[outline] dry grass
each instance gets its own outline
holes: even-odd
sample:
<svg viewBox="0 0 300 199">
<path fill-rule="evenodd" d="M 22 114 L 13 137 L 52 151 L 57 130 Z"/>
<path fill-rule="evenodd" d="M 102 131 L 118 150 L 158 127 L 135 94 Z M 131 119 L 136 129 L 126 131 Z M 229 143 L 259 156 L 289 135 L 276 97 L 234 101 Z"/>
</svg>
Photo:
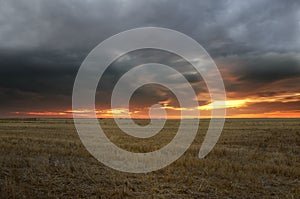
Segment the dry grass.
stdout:
<svg viewBox="0 0 300 199">
<path fill-rule="evenodd" d="M 23 119 L 21 120 L 0 120 L 0 185 L 1 193 L 0 198 L 125 198 L 217 198 L 221 197 L 230 198 L 300 198 L 300 120 L 258 120 L 236 119 L 227 120 L 222 136 L 213 151 L 204 159 L 198 159 L 197 155 L 209 121 L 202 121 L 198 135 L 191 147 L 181 158 L 166 168 L 147 174 L 133 174 L 123 173 L 110 169 L 93 158 L 85 149 L 81 143 L 74 127 L 72 120 L 64 119 Z M 169 121 L 165 129 L 154 137 L 146 140 L 133 139 L 121 132 L 110 119 L 100 120 L 109 138 L 120 147 L 137 152 L 143 152 L 156 150 L 170 141 L 176 132 L 177 121 Z M 142 124 L 146 121 L 136 121 Z"/>
</svg>

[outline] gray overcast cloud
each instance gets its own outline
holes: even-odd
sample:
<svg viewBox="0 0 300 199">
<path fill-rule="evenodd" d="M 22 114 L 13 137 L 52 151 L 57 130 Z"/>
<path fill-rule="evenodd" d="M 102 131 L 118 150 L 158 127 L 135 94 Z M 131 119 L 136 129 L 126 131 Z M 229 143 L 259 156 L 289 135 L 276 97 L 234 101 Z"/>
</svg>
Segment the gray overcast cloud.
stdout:
<svg viewBox="0 0 300 199">
<path fill-rule="evenodd" d="M 70 107 L 72 86 L 77 71 L 85 56 L 100 42 L 115 34 L 128 29 L 146 26 L 155 26 L 169 28 L 182 32 L 198 41 L 210 53 L 223 73 L 227 90 L 234 93 L 240 92 L 247 93 L 256 92 L 258 88 L 266 87 L 274 82 L 300 78 L 300 0 L 254 0 L 250 1 L 230 0 L 203 1 L 195 0 L 184 1 L 174 0 L 133 1 L 127 0 L 32 0 L 0 0 L 0 109 L 3 110 L 0 116 L 5 116 L 14 111 L 26 111 L 28 107 L 38 110 Z M 294 80 L 291 90 L 299 90 L 298 82 Z M 59 99 L 61 107 L 56 104 Z M 24 106 L 20 105 L 21 100 Z M 238 97 L 235 93 L 234 97 Z"/>
</svg>

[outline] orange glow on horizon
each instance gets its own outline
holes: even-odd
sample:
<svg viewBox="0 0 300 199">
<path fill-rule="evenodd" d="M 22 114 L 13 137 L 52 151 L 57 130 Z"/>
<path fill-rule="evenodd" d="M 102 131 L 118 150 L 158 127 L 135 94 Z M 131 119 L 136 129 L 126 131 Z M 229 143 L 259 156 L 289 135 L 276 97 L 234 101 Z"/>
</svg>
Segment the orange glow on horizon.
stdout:
<svg viewBox="0 0 300 199">
<path fill-rule="evenodd" d="M 300 118 L 300 111 L 270 111 L 272 112 L 259 113 L 255 114 L 251 113 L 237 114 L 226 115 L 226 118 Z M 64 112 L 50 112 L 47 111 L 43 112 L 14 112 L 14 115 L 23 117 L 26 116 L 42 117 L 49 118 L 53 117 L 56 118 L 73 118 L 73 114 L 68 111 Z M 97 118 L 114 118 L 114 116 L 110 113 L 105 113 L 101 114 L 96 114 Z M 131 115 L 130 114 L 131 118 L 138 119 L 149 119 L 149 115 Z M 177 115 L 168 115 L 167 118 L 170 119 L 179 119 L 181 118 Z M 93 118 L 93 115 L 89 114 L 83 114 L 79 117 L 86 118 Z M 201 115 L 200 118 L 209 118 L 212 116 L 208 115 Z M 119 118 L 127 118 L 129 117 L 124 117 L 120 116 Z M 185 118 L 189 120 L 189 117 Z M 191 116 L 190 119 L 192 118 Z"/>
<path fill-rule="evenodd" d="M 229 99 L 226 101 L 217 101 L 204 105 L 196 107 L 185 108 L 175 107 L 168 105 L 167 101 L 163 103 L 161 108 L 168 112 L 167 117 L 169 119 L 179 119 L 181 118 L 180 114 L 182 110 L 187 112 L 191 111 L 200 111 L 200 118 L 210 118 L 210 112 L 212 109 L 227 108 L 227 113 L 226 118 L 300 118 L 300 110 L 297 109 L 293 110 L 263 110 L 259 107 L 255 107 L 257 103 L 269 103 L 271 104 L 275 102 L 285 103 L 292 102 L 299 102 L 300 98 L 300 93 L 292 93 L 290 94 L 286 94 L 269 97 L 250 97 L 242 99 Z M 121 118 L 133 118 L 148 119 L 149 117 L 148 113 L 149 109 L 145 108 L 142 110 L 135 110 L 129 111 L 120 107 L 119 109 L 97 109 L 96 111 L 84 109 L 82 110 L 74 110 L 52 111 L 47 111 L 15 112 L 10 113 L 15 116 L 26 117 L 30 116 L 37 117 L 49 117 L 68 118 L 72 118 L 74 113 L 77 117 L 87 118 L 93 118 L 95 114 L 99 118 L 114 118 L 114 116 Z M 193 118 L 188 116 L 185 118 Z"/>
</svg>

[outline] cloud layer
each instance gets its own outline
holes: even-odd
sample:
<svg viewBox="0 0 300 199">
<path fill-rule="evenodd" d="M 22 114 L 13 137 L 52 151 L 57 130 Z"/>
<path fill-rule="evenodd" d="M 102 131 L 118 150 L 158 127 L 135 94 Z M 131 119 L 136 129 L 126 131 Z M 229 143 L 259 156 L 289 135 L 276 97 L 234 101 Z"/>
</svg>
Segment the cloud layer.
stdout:
<svg viewBox="0 0 300 199">
<path fill-rule="evenodd" d="M 298 99 L 300 74 L 300 2 L 296 0 L 265 0 L 243 1 L 235 0 L 201 1 L 195 0 L 187 1 L 171 0 L 155 1 L 105 0 L 100 1 L 86 0 L 63 0 L 43 1 L 31 0 L 26 1 L 18 0 L 1 0 L 0 8 L 0 116 L 5 117 L 17 112 L 40 111 L 61 111 L 70 109 L 72 88 L 76 73 L 85 56 L 99 43 L 114 34 L 131 28 L 147 26 L 156 26 L 170 28 L 185 33 L 200 43 L 209 53 L 217 64 L 223 76 L 229 99 L 241 99 L 259 97 L 272 97 L 284 94 L 291 98 L 298 98 L 292 102 L 262 102 L 266 104 L 255 102 L 266 109 L 257 109 L 257 114 L 275 111 L 285 111 L 288 105 L 290 111 L 299 111 L 300 103 Z M 174 56 L 159 56 L 159 54 L 140 53 L 129 55 L 131 63 L 125 60 L 116 63 L 107 73 L 103 80 L 108 91 L 98 91 L 107 94 L 109 90 L 120 75 L 126 66 L 151 59 L 156 61 L 174 64 Z M 199 95 L 206 90 L 201 78 L 187 66 L 185 75 L 194 85 Z M 245 114 L 254 112 L 246 109 L 232 110 L 232 114 Z M 153 87 L 138 91 L 151 99 L 148 93 L 152 93 Z M 160 96 L 156 94 L 157 100 L 166 100 Z M 108 101 L 99 103 L 100 107 L 107 103 Z M 204 104 L 209 103 L 205 100 L 198 99 Z M 256 107 L 250 103 L 247 107 Z M 135 100 L 138 106 L 140 100 Z"/>
</svg>

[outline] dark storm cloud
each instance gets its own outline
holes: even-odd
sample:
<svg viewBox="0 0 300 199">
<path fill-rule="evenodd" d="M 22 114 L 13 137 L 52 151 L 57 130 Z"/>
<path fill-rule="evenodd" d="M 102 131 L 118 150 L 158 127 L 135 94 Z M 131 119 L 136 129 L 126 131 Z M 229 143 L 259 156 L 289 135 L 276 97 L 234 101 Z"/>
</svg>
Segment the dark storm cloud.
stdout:
<svg viewBox="0 0 300 199">
<path fill-rule="evenodd" d="M 232 92 L 238 97 L 244 97 L 250 94 L 263 92 L 265 94 L 271 96 L 270 94 L 274 95 L 279 94 L 285 91 L 296 92 L 300 90 L 297 82 L 300 76 L 300 53 L 278 53 L 270 52 L 268 53 L 253 53 L 236 56 L 229 56 L 219 59 L 221 71 L 223 71 L 226 89 L 228 92 Z M 266 92 L 265 89 L 272 89 Z M 263 91 L 259 90 L 263 88 Z"/>
<path fill-rule="evenodd" d="M 146 85 L 136 90 L 131 99 L 132 103 L 134 104 L 134 108 L 140 108 L 149 107 L 157 103 L 162 103 L 166 101 L 170 100 L 169 105 L 172 106 L 177 107 L 179 106 L 175 96 L 174 95 L 169 89 L 160 85 Z"/>
<path fill-rule="evenodd" d="M 69 79 L 74 75 L 80 64 L 81 63 L 72 57 L 78 55 L 71 55 L 64 52 L 52 51 L 41 51 L 12 51 L 1 52 L 0 59 L 1 70 L 0 71 L 0 85 L 8 88 L 17 89 L 21 89 L 26 91 L 37 92 L 48 92 L 54 89 L 55 90 L 60 91 L 64 87 L 57 87 L 57 83 L 65 83 L 60 81 Z M 47 85 L 44 89 L 43 84 Z"/>
<path fill-rule="evenodd" d="M 96 99 L 99 107 L 104 107 L 106 108 L 110 106 L 110 97 L 112 94 L 113 89 L 121 76 L 136 66 L 147 63 L 158 63 L 166 65 L 171 67 L 176 70 L 184 76 L 187 81 L 191 84 L 197 94 L 203 92 L 207 92 L 207 88 L 200 75 L 193 67 L 193 66 L 179 56 L 169 52 L 155 49 L 144 49 L 130 52 L 120 57 L 111 64 L 104 73 L 100 80 L 98 88 L 97 95 Z M 160 86 L 156 85 L 147 85 L 137 90 L 134 94 L 133 98 L 135 99 L 134 102 L 137 106 L 150 106 L 156 103 L 164 101 L 168 101 L 169 105 L 177 107 L 178 106 L 178 102 L 173 94 L 165 87 Z M 162 71 L 154 71 L 149 68 L 148 74 L 151 74 L 151 77 L 155 83 L 155 79 L 159 80 L 164 79 L 171 83 L 175 85 L 178 84 L 178 78 L 171 76 L 160 76 Z M 150 78 L 146 76 L 142 78 Z"/>
<path fill-rule="evenodd" d="M 238 80 L 245 81 L 267 82 L 271 82 L 282 79 L 296 77 L 300 76 L 300 54 L 286 54 L 270 53 L 260 55 L 252 55 L 244 57 L 240 57 L 239 60 L 241 64 L 235 68 L 236 75 L 240 75 Z"/>
<path fill-rule="evenodd" d="M 78 56 L 63 52 L 42 50 L 38 51 L 30 50 L 25 51 L 23 50 L 8 50 L 6 51 L 2 50 L 0 54 L 0 103 L 1 115 L 3 116 L 8 115 L 3 113 L 38 110 L 42 111 L 46 109 L 56 110 L 70 108 L 70 104 L 72 88 L 75 75 L 80 63 L 77 63 L 76 59 L 74 60 L 73 56 Z M 32 110 L 31 107 L 35 107 Z"/>
<path fill-rule="evenodd" d="M 266 86 L 278 81 L 299 77 L 300 27 L 300 2 L 296 0 L 258 0 L 250 1 L 228 0 L 206 1 L 193 0 L 189 1 L 171 0 L 138 1 L 118 0 L 107 0 L 103 1 L 83 0 L 43 0 L 39 1 L 33 0 L 24 1 L 20 0 L 1 0 L 0 5 L 0 72 L 1 110 L 9 109 L 8 104 L 15 107 L 19 106 L 21 100 L 33 109 L 38 102 L 46 108 L 52 103 L 61 104 L 70 106 L 72 86 L 78 68 L 86 55 L 100 42 L 112 35 L 131 28 L 146 26 L 157 26 L 175 29 L 190 36 L 202 44 L 215 60 L 220 60 L 224 63 L 229 63 L 230 67 L 220 65 L 221 69 L 234 76 L 236 80 L 225 79 L 226 87 L 229 91 L 240 92 L 253 91 L 262 86 Z M 107 74 L 105 85 L 109 88 L 115 78 L 122 74 L 122 71 L 111 69 Z M 201 83 L 201 79 L 197 74 L 187 73 L 186 77 L 194 84 Z M 166 61 L 154 54 L 143 61 L 154 60 L 174 64 L 171 57 Z M 127 64 L 121 63 L 119 68 Z"/>
</svg>

